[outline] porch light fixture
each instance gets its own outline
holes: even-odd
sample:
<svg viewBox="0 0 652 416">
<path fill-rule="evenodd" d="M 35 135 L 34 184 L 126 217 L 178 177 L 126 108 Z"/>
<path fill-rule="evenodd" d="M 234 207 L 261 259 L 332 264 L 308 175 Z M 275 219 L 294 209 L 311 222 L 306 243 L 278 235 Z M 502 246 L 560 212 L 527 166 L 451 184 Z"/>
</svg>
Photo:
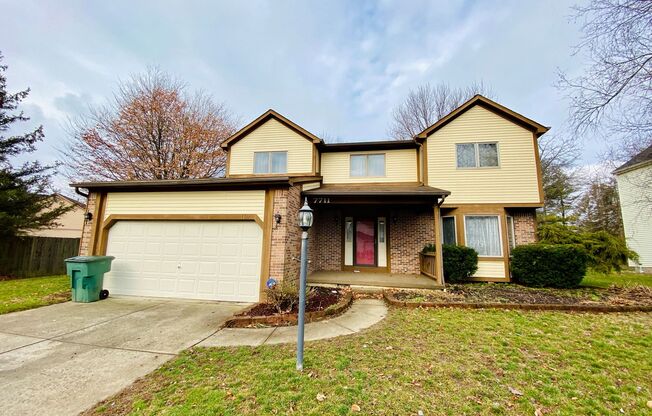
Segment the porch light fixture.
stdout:
<svg viewBox="0 0 652 416">
<path fill-rule="evenodd" d="M 276 213 L 274 214 L 275 224 L 277 225 L 281 223 L 282 215 L 278 213 Z"/>
<path fill-rule="evenodd" d="M 86 212 L 84 215 L 84 219 L 87 221 L 91 221 L 93 217 L 93 214 L 90 212 Z"/>
<path fill-rule="evenodd" d="M 297 346 L 297 356 L 296 367 L 298 371 L 303 371 L 304 335 L 305 309 L 308 254 L 308 231 L 313 223 L 313 210 L 309 207 L 307 197 L 303 206 L 299 211 L 298 219 L 299 221 L 298 226 L 303 230 L 301 238 L 300 278 L 299 299 Z"/>
<path fill-rule="evenodd" d="M 303 207 L 299 211 L 299 226 L 303 231 L 307 231 L 313 224 L 313 210 L 309 207 L 307 198 L 306 197 Z"/>
</svg>

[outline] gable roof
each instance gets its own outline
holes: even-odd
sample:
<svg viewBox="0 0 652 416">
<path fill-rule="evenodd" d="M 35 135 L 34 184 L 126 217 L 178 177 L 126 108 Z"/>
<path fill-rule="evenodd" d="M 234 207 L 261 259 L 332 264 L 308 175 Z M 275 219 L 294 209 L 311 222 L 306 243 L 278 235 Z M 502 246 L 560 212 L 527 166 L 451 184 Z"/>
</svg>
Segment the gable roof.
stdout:
<svg viewBox="0 0 652 416">
<path fill-rule="evenodd" d="M 628 161 L 614 170 L 614 174 L 622 173 L 625 171 L 629 170 L 647 162 L 652 162 L 652 145 L 651 145 L 633 157 Z"/>
<path fill-rule="evenodd" d="M 549 130 L 550 128 L 542 125 L 491 100 L 481 95 L 476 95 L 470 99 L 423 131 L 415 137 L 418 140 L 423 140 L 433 133 L 438 130 L 476 105 L 479 105 L 533 132 L 539 137 Z"/>
<path fill-rule="evenodd" d="M 86 205 L 76 200 L 66 196 L 60 193 L 57 192 L 53 194 L 56 198 L 58 198 L 64 202 L 70 203 L 70 204 L 78 206 L 80 208 L 85 209 Z"/>
<path fill-rule="evenodd" d="M 314 143 L 322 143 L 321 139 L 293 122 L 272 109 L 269 109 L 263 114 L 231 136 L 221 144 L 221 147 L 226 149 L 266 122 L 270 119 L 275 119 L 300 135 Z"/>
</svg>

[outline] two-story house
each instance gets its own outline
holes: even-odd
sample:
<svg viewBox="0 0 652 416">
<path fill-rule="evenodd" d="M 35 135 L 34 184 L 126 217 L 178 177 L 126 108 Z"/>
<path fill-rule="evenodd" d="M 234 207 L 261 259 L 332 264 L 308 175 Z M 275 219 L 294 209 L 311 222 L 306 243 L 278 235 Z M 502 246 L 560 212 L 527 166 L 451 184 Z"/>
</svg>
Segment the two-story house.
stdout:
<svg viewBox="0 0 652 416">
<path fill-rule="evenodd" d="M 79 183 L 71 185 L 89 190 L 88 208 L 94 215 L 85 225 L 80 254 L 104 254 L 116 256 L 112 272 L 106 276 L 106 286 L 114 293 L 155 296 L 244 301 L 258 301 L 268 278 L 298 279 L 300 234 L 296 214 L 306 198 L 314 211 L 314 224 L 310 231 L 310 279 L 318 281 L 320 274 L 338 275 L 340 283 L 357 284 L 360 277 L 373 272 L 392 276 L 399 287 L 401 278 L 426 273 L 436 285 L 442 281 L 441 244 L 458 244 L 473 247 L 480 255 L 475 280 L 509 282 L 509 253 L 515 245 L 535 242 L 535 209 L 544 204 L 537 140 L 548 128 L 482 96 L 476 96 L 410 140 L 329 144 L 271 109 L 222 143 L 228 155 L 226 178 L 181 180 Z M 420 252 L 427 242 L 436 245 L 434 259 L 420 259 Z"/>
</svg>

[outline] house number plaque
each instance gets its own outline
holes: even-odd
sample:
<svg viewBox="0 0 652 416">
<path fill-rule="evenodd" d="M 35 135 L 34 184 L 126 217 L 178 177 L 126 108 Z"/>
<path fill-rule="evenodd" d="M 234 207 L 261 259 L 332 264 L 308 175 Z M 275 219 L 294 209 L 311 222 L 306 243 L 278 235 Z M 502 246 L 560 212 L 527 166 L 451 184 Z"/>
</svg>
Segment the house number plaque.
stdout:
<svg viewBox="0 0 652 416">
<path fill-rule="evenodd" d="M 324 197 L 319 197 L 317 198 L 313 198 L 313 203 L 318 204 L 330 204 L 330 198 Z"/>
</svg>

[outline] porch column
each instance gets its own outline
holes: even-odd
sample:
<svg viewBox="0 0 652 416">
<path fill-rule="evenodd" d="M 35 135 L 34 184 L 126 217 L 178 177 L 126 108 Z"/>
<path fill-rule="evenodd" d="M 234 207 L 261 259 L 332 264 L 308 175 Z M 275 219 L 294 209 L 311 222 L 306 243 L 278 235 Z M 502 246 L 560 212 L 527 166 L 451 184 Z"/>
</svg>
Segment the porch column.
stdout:
<svg viewBox="0 0 652 416">
<path fill-rule="evenodd" d="M 437 276 L 437 280 L 440 285 L 444 285 L 443 262 L 442 247 L 441 224 L 441 210 L 439 205 L 435 203 L 434 210 L 434 228 L 436 255 L 436 266 L 435 275 Z"/>
</svg>

